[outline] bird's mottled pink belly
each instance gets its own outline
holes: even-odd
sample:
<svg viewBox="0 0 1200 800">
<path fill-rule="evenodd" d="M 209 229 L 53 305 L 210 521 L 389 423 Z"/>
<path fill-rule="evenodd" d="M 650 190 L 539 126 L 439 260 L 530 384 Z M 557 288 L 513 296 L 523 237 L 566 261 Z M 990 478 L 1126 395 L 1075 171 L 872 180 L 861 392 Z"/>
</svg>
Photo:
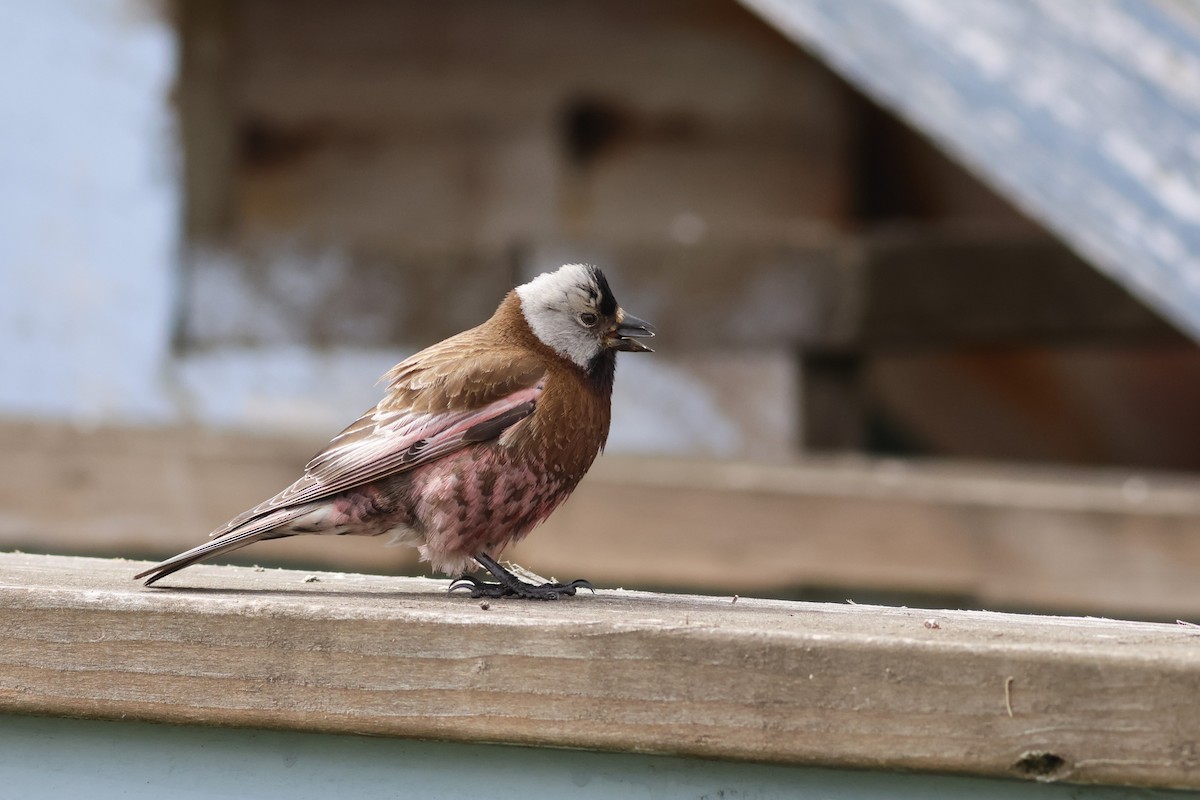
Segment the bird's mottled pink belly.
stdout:
<svg viewBox="0 0 1200 800">
<path fill-rule="evenodd" d="M 416 470 L 411 474 L 414 520 L 426 538 L 421 554 L 437 568 L 452 574 L 469 568 L 473 554 L 483 551 L 495 557 L 511 542 L 521 537 L 550 514 L 568 495 L 576 483 L 545 465 L 534 467 L 510 456 L 505 449 L 490 444 L 471 447 Z"/>
</svg>

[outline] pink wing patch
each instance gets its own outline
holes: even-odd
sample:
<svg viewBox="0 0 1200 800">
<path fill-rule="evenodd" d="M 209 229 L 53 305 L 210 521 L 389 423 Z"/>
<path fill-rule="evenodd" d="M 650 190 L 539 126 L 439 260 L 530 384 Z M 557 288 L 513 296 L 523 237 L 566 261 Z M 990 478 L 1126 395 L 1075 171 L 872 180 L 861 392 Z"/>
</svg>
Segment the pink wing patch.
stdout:
<svg viewBox="0 0 1200 800">
<path fill-rule="evenodd" d="M 469 444 L 497 437 L 507 428 L 532 414 L 544 386 L 540 381 L 536 386 L 522 389 L 477 410 L 431 414 L 413 414 L 408 412 L 376 413 L 374 430 L 367 436 L 341 445 L 335 444 L 314 458 L 306 468 L 306 472 L 324 477 L 327 483 L 342 486 L 336 491 L 428 462 Z"/>
</svg>

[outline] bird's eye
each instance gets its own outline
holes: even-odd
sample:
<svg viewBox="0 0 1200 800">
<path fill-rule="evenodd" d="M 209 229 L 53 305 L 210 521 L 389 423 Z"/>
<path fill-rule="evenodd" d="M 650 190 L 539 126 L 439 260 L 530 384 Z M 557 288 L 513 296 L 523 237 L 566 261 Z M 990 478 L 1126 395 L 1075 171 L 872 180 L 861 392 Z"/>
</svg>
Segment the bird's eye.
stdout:
<svg viewBox="0 0 1200 800">
<path fill-rule="evenodd" d="M 598 321 L 598 317 L 595 313 L 589 312 L 584 312 L 579 315 L 579 322 L 587 327 L 593 327 Z"/>
</svg>

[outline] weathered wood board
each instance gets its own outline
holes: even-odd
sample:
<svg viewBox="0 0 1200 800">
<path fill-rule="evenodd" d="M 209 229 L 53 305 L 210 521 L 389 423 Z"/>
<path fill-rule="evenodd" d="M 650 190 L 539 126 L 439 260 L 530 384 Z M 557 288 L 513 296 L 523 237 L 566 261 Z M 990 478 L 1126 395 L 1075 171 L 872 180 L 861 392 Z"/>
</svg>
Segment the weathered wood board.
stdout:
<svg viewBox="0 0 1200 800">
<path fill-rule="evenodd" d="M 1168 787 L 1200 787 L 1200 628 L 1071 618 L 663 595 L 610 590 L 557 602 L 480 601 L 446 594 L 444 581 L 204 566 L 171 578 L 165 588 L 145 589 L 130 579 L 139 562 L 0 554 L 0 712 L 272 728 L 696 756 L 741 760 Z"/>
</svg>

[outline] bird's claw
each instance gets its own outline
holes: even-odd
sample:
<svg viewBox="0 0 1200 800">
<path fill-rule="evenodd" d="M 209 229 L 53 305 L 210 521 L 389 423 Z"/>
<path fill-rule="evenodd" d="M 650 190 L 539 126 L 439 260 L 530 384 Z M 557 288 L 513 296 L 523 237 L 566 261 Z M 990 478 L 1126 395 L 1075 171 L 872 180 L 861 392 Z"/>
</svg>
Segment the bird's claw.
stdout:
<svg viewBox="0 0 1200 800">
<path fill-rule="evenodd" d="M 467 574 L 454 580 L 448 588 L 448 592 L 466 589 L 472 598 L 482 598 L 519 597 L 529 599 L 556 600 L 563 596 L 574 596 L 578 589 L 585 588 L 595 593 L 595 587 L 587 580 L 579 579 L 566 583 L 529 584 L 522 581 L 515 581 L 512 586 L 499 582 L 485 582 Z"/>
<path fill-rule="evenodd" d="M 590 582 L 585 579 L 577 579 L 565 584 L 558 583 L 550 585 L 559 588 L 570 596 L 574 595 L 578 589 L 586 589 L 595 594 L 595 588 Z"/>
<path fill-rule="evenodd" d="M 463 589 L 469 590 L 472 598 L 486 597 L 498 597 L 503 596 L 505 592 L 488 591 L 498 589 L 503 590 L 507 588 L 498 583 L 487 583 L 467 574 L 454 580 L 448 588 L 448 594 Z"/>
</svg>

